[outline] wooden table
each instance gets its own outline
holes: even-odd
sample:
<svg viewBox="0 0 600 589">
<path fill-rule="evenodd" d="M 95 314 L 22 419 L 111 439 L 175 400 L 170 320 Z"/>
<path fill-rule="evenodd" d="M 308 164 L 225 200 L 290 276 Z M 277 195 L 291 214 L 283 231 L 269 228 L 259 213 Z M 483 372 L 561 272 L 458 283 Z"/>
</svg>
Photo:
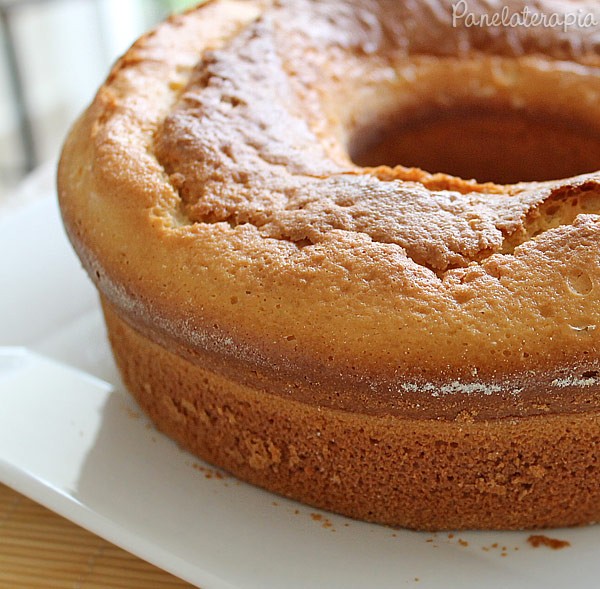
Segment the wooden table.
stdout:
<svg viewBox="0 0 600 589">
<path fill-rule="evenodd" d="M 174 589 L 193 587 L 183 581 L 134 556 L 55 514 L 0 483 L 0 589 L 48 589 L 52 588 L 69 589 Z"/>
</svg>

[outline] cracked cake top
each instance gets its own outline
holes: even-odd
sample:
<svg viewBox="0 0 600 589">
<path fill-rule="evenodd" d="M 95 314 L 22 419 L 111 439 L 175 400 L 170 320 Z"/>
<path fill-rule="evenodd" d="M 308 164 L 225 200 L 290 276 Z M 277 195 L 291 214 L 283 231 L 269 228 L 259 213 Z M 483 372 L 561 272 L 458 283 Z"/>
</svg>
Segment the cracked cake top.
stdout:
<svg viewBox="0 0 600 589">
<path fill-rule="evenodd" d="M 598 27 L 580 30 L 453 26 L 448 2 L 301 0 L 272 2 L 220 0 L 173 18 L 135 44 L 117 65 L 67 142 L 59 176 L 61 205 L 69 236 L 104 296 L 142 332 L 162 343 L 212 358 L 213 368 L 298 400 L 371 413 L 469 419 L 599 409 L 600 361 L 599 259 L 600 227 L 600 64 Z M 376 161 L 418 151 L 425 145 L 439 169 L 420 170 L 407 161 Z M 491 177 L 463 178 L 447 173 L 473 159 L 474 152 Z M 538 10 L 572 11 L 575 2 L 537 1 Z M 536 164 L 544 168 L 543 180 L 520 177 Z M 475 147 L 457 163 L 456 153 L 471 143 Z M 471 2 L 473 10 L 489 10 L 488 2 Z M 577 2 L 599 16 L 597 3 Z M 526 2 L 509 2 L 518 11 Z"/>
</svg>

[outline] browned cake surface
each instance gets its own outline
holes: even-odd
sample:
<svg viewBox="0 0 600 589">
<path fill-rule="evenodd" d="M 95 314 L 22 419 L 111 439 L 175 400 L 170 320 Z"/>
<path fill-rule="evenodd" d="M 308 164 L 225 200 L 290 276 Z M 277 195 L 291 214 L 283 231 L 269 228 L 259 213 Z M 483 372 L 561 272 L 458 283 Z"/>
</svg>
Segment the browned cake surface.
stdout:
<svg viewBox="0 0 600 589">
<path fill-rule="evenodd" d="M 600 476 L 597 464 L 597 451 L 600 440 L 600 415 L 572 415 L 496 420 L 492 422 L 420 420 L 356 414 L 294 402 L 234 382 L 186 360 L 141 336 L 124 322 L 105 304 L 105 314 L 115 355 L 125 383 L 143 407 L 165 433 L 180 441 L 185 448 L 253 483 L 322 508 L 332 510 L 361 519 L 417 529 L 555 527 L 595 521 L 600 517 Z"/>
<path fill-rule="evenodd" d="M 140 41 L 121 59 L 67 141 L 59 174 L 60 199 L 67 231 L 107 304 L 112 342 L 128 385 L 162 428 L 199 454 L 265 487 L 359 517 L 417 527 L 511 527 L 585 522 L 598 518 L 596 457 L 600 379 L 600 265 L 600 85 L 597 28 L 576 30 L 451 27 L 450 2 L 217 0 L 166 23 Z M 339 476 L 348 499 L 325 477 L 309 489 L 309 477 L 273 465 L 257 470 L 249 453 L 236 462 L 224 449 L 236 447 L 228 436 L 256 435 L 259 448 L 272 438 L 279 452 L 309 436 L 308 422 L 321 418 L 320 431 L 336 448 L 326 456 L 318 443 L 309 441 L 299 466 L 310 473 L 320 459 L 324 476 Z M 197 407 L 240 405 L 233 424 L 207 424 L 175 405 L 180 394 Z M 565 11 L 582 7 L 599 17 L 597 3 L 538 1 L 540 10 Z M 391 497 L 387 506 L 373 504 L 384 492 Z M 373 442 L 390 435 L 389 451 Z M 488 2 L 473 2 L 475 10 L 492 10 Z M 404 458 L 423 446 L 421 460 Z M 353 444 L 335 445 L 343 434 Z"/>
</svg>

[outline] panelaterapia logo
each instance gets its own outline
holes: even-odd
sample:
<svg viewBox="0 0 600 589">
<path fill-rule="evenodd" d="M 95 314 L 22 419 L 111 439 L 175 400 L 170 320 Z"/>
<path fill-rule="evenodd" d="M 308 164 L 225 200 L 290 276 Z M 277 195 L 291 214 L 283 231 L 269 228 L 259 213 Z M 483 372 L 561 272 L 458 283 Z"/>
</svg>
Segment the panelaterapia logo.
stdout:
<svg viewBox="0 0 600 589">
<path fill-rule="evenodd" d="M 541 12 L 533 10 L 526 5 L 521 11 L 514 11 L 506 5 L 494 12 L 479 13 L 471 10 L 468 0 L 459 0 L 452 4 L 452 26 L 456 28 L 461 26 L 468 28 L 500 27 L 515 28 L 519 27 L 530 28 L 559 28 L 566 32 L 572 29 L 583 29 L 596 27 L 600 24 L 599 15 L 580 8 L 575 11 L 565 12 Z"/>
</svg>

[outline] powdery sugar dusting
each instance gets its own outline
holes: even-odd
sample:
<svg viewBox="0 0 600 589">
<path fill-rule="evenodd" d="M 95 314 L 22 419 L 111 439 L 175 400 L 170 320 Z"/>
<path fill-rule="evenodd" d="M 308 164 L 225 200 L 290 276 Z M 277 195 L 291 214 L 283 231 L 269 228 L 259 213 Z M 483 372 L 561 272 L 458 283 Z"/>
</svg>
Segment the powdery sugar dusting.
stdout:
<svg viewBox="0 0 600 589">
<path fill-rule="evenodd" d="M 497 384 L 478 382 L 464 382 L 457 380 L 440 386 L 430 382 L 420 384 L 413 382 L 408 382 L 401 385 L 402 390 L 409 393 L 424 392 L 431 393 L 431 397 L 438 397 L 442 395 L 460 394 L 465 395 L 478 394 L 489 395 L 502 392 L 502 387 Z M 515 391 L 516 394 L 521 391 Z"/>
<path fill-rule="evenodd" d="M 597 379 L 592 377 L 588 378 L 566 377 L 568 378 L 556 379 L 551 382 L 551 386 L 559 388 L 576 387 L 588 387 L 592 386 L 597 383 Z"/>
</svg>

